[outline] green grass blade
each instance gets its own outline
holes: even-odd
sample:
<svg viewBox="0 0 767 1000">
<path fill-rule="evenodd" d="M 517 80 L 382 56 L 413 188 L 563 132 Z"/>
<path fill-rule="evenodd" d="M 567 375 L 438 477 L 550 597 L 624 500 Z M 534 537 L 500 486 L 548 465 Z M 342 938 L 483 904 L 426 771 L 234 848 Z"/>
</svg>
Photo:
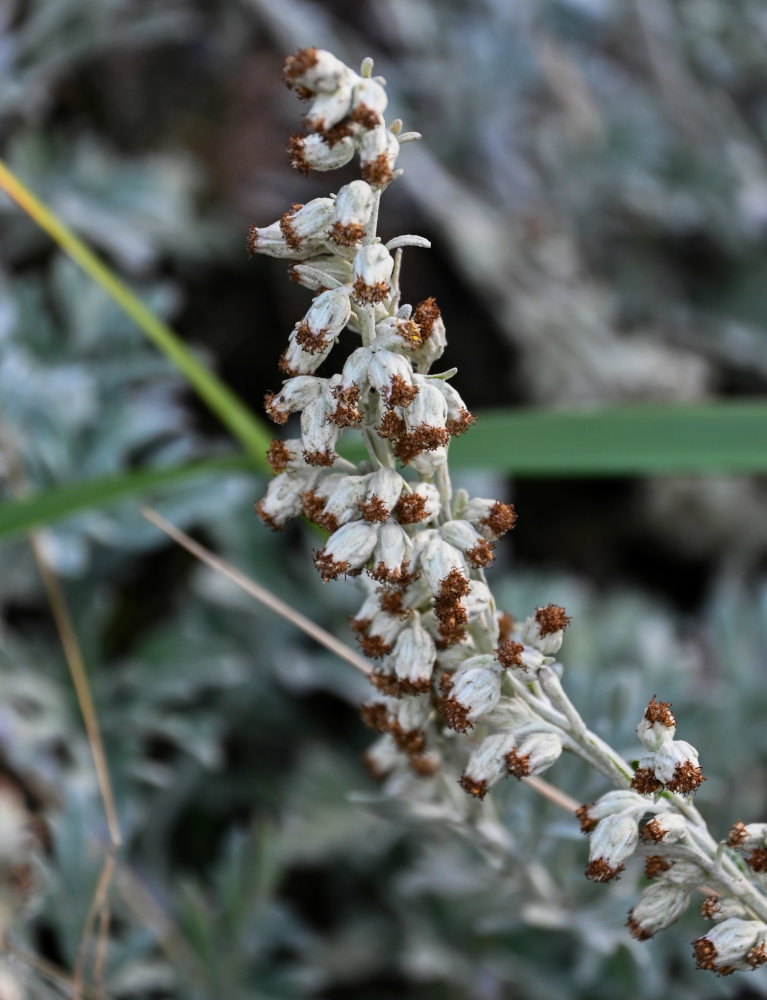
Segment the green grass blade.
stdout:
<svg viewBox="0 0 767 1000">
<path fill-rule="evenodd" d="M 109 267 L 39 200 L 23 184 L 0 159 L 0 187 L 103 289 L 180 371 L 210 409 L 247 451 L 265 467 L 264 453 L 269 445 L 271 436 L 265 426 L 249 409 L 208 367 L 196 358 L 172 330 L 150 311 L 143 302 L 111 271 Z"/>
<path fill-rule="evenodd" d="M 679 473 L 749 473 L 767 471 L 767 403 L 723 403 L 700 406 L 642 406 L 573 413 L 538 411 L 480 412 L 476 426 L 451 444 L 451 465 L 457 468 L 492 469 L 521 476 L 631 475 Z M 139 495 L 153 489 L 176 484 L 193 477 L 238 470 L 254 471 L 254 462 L 245 454 L 215 458 L 166 469 L 140 470 L 110 477 L 57 487 L 20 500 L 0 503 L 0 542 L 84 511 Z M 349 457 L 362 458 L 363 447 L 354 445 L 342 449 Z"/>
<path fill-rule="evenodd" d="M 478 412 L 476 425 L 450 445 L 450 463 L 457 468 L 490 468 L 523 476 L 630 475 L 651 475 L 681 473 L 751 473 L 767 471 L 767 404 L 758 400 L 689 405 L 642 405 L 574 412 L 513 410 Z"/>
<path fill-rule="evenodd" d="M 5 541 L 44 527 L 81 512 L 138 496 L 159 488 L 176 485 L 194 478 L 235 471 L 254 471 L 254 463 L 250 457 L 242 454 L 223 456 L 169 468 L 137 470 L 107 477 L 55 487 L 18 500 L 0 503 L 0 541 Z"/>
</svg>

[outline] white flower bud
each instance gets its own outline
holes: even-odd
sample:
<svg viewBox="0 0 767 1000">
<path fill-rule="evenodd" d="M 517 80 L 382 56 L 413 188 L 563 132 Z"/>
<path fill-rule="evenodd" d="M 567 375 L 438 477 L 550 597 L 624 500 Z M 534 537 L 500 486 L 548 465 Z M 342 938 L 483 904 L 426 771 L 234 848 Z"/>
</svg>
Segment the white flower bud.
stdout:
<svg viewBox="0 0 767 1000">
<path fill-rule="evenodd" d="M 443 397 L 419 376 L 410 374 L 412 384 L 407 383 L 403 377 L 394 376 L 386 400 L 388 410 L 377 429 L 379 435 L 392 441 L 392 449 L 397 458 L 405 465 L 413 463 L 421 475 L 429 475 L 442 464 L 446 456 L 444 449 L 449 440 L 449 434 L 445 426 L 446 406 Z M 439 457 L 426 465 L 415 465 L 415 461 L 423 452 L 439 452 Z M 404 360 L 401 355 L 383 351 L 389 357 Z"/>
<path fill-rule="evenodd" d="M 324 342 L 324 346 L 314 347 L 311 351 L 304 348 L 300 342 L 298 332 L 294 329 L 291 333 L 287 345 L 280 358 L 279 367 L 282 372 L 289 376 L 309 375 L 313 373 L 327 357 L 332 349 L 334 341 L 330 339 Z"/>
<path fill-rule="evenodd" d="M 397 316 L 387 316 L 376 324 L 376 335 L 375 346 L 387 350 L 392 350 L 396 352 L 407 352 L 408 356 L 412 360 L 412 351 L 421 343 L 417 327 L 411 320 Z"/>
<path fill-rule="evenodd" d="M 512 696 L 503 696 L 492 710 L 483 717 L 483 721 L 492 728 L 505 730 L 514 730 L 529 724 L 537 718 L 530 707 L 518 695 Z M 452 647 L 450 652 L 460 647 Z"/>
<path fill-rule="evenodd" d="M 462 553 L 437 536 L 431 538 L 424 546 L 418 556 L 418 562 L 433 594 L 439 594 L 443 583 L 450 575 L 453 570 L 457 570 L 464 579 L 468 580 L 469 574 L 468 566 Z"/>
<path fill-rule="evenodd" d="M 636 731 L 638 737 L 643 745 L 648 751 L 653 752 L 657 751 L 665 740 L 672 740 L 675 731 L 674 727 L 670 727 L 662 726 L 657 723 L 651 723 L 644 717 L 637 726 Z"/>
<path fill-rule="evenodd" d="M 637 821 L 647 810 L 648 806 L 647 800 L 632 790 L 621 789 L 606 793 L 595 802 L 581 806 L 576 812 L 581 824 L 582 832 L 589 832 L 594 829 L 599 821 L 611 815 L 622 814 L 632 815 Z"/>
<path fill-rule="evenodd" d="M 411 694 L 428 691 L 436 657 L 436 648 L 433 638 L 423 627 L 418 617 L 399 634 L 390 658 L 396 675 L 399 680 L 402 693 Z"/>
<path fill-rule="evenodd" d="M 689 893 L 679 887 L 663 882 L 656 882 L 644 889 L 638 901 L 629 913 L 627 924 L 633 936 L 639 940 L 647 940 L 658 931 L 666 928 L 676 921 L 684 912 L 689 904 Z"/>
<path fill-rule="evenodd" d="M 457 436 L 465 432 L 474 420 L 459 393 L 444 379 L 431 378 L 428 383 L 440 392 L 444 398 L 447 406 L 447 420 L 446 425 L 449 432 L 452 436 Z"/>
<path fill-rule="evenodd" d="M 461 519 L 454 519 L 446 522 L 439 527 L 440 536 L 451 545 L 465 552 L 473 547 L 481 537 L 474 527 L 468 521 Z"/>
<path fill-rule="evenodd" d="M 314 466 L 332 466 L 335 458 L 335 445 L 340 435 L 340 428 L 328 419 L 328 410 L 326 401 L 321 398 L 308 404 L 301 413 L 301 434 L 304 447 L 304 458 L 307 464 Z"/>
<path fill-rule="evenodd" d="M 286 422 L 289 415 L 302 409 L 322 396 L 324 387 L 324 380 L 310 375 L 301 375 L 285 381 L 279 393 L 267 393 L 265 401 L 265 407 L 268 414 L 276 423 L 281 424 Z"/>
<path fill-rule="evenodd" d="M 440 529 L 440 533 L 443 538 L 455 547 L 463 551 L 472 565 L 476 567 L 488 567 L 494 558 L 492 543 L 482 537 L 479 533 L 468 521 L 461 519 L 455 519 L 445 522 Z"/>
<path fill-rule="evenodd" d="M 684 860 L 675 860 L 668 869 L 664 871 L 659 875 L 659 879 L 667 883 L 692 889 L 699 885 L 705 879 L 705 873 L 698 865 L 693 862 Z"/>
<path fill-rule="evenodd" d="M 452 646 L 438 651 L 438 664 L 439 668 L 452 674 L 448 679 L 452 681 L 455 674 L 472 658 L 476 655 L 475 643 L 471 642 L 466 644 L 458 646 Z M 427 616 L 422 616 L 422 619 Z"/>
<path fill-rule="evenodd" d="M 306 315 L 295 327 L 291 334 L 288 348 L 284 354 L 281 364 L 283 368 L 303 373 L 314 370 L 328 355 L 337 337 L 347 324 L 350 314 L 348 291 L 345 287 L 325 291 L 316 296 Z"/>
<path fill-rule="evenodd" d="M 363 412 L 357 407 L 368 388 L 367 371 L 370 360 L 370 351 L 366 348 L 358 348 L 347 358 L 341 374 L 334 375 L 330 380 L 328 389 L 331 400 L 329 408 L 329 418 L 340 427 L 354 426 L 363 420 Z"/>
<path fill-rule="evenodd" d="M 665 810 L 658 813 L 649 821 L 645 825 L 642 831 L 642 838 L 658 843 L 677 843 L 685 838 L 688 831 L 686 819 L 679 813 L 669 810 Z"/>
<path fill-rule="evenodd" d="M 676 721 L 670 710 L 670 704 L 666 702 L 660 702 L 653 698 L 650 702 L 642 719 L 636 729 L 637 734 L 644 747 L 651 752 L 657 751 L 663 744 L 672 740 L 676 730 Z"/>
<path fill-rule="evenodd" d="M 374 188 L 386 187 L 392 181 L 394 164 L 399 153 L 399 141 L 383 124 L 365 133 L 359 142 L 361 172 L 364 179 Z"/>
<path fill-rule="evenodd" d="M 520 629 L 520 637 L 523 642 L 537 649 L 547 657 L 558 652 L 561 647 L 565 630 L 570 620 L 562 607 L 551 604 L 544 607 L 537 608 L 535 614 L 526 618 Z"/>
<path fill-rule="evenodd" d="M 469 580 L 469 592 L 461 598 L 461 603 L 465 608 L 469 621 L 473 621 L 483 613 L 490 607 L 492 600 L 492 596 L 488 586 L 483 581 L 477 580 Z"/>
<path fill-rule="evenodd" d="M 416 729 L 423 728 L 426 724 L 432 709 L 429 694 L 423 694 L 410 698 L 393 700 L 393 711 L 400 725 L 405 729 Z"/>
<path fill-rule="evenodd" d="M 317 522 L 331 531 L 335 531 L 342 525 L 361 517 L 358 502 L 365 492 L 365 481 L 363 477 L 348 475 L 338 476 L 326 494 L 327 501 L 323 509 L 321 519 Z"/>
<path fill-rule="evenodd" d="M 478 656 L 469 658 L 462 669 L 454 675 L 441 704 L 442 713 L 447 726 L 460 732 L 465 732 L 477 719 L 493 709 L 500 698 L 501 688 L 500 676 L 496 670 L 492 668 L 492 656 Z"/>
<path fill-rule="evenodd" d="M 370 219 L 375 203 L 375 194 L 364 180 L 354 180 L 340 189 L 334 205 L 334 222 L 330 232 L 330 239 L 343 246 L 355 246 L 363 239 L 365 228 Z"/>
<path fill-rule="evenodd" d="M 414 534 L 412 539 L 414 548 L 414 556 L 419 559 L 429 544 L 436 540 L 440 540 L 439 531 L 432 527 L 422 529 Z"/>
<path fill-rule="evenodd" d="M 370 746 L 365 753 L 363 759 L 366 766 L 374 778 L 382 779 L 405 763 L 405 759 L 391 735 L 387 733 L 383 735 Z"/>
<path fill-rule="evenodd" d="M 381 302 L 388 298 L 391 290 L 390 281 L 393 269 L 393 259 L 384 245 L 380 243 L 374 243 L 363 247 L 356 253 L 353 263 L 354 284 L 353 289 L 353 295 L 357 301 L 364 304 Z"/>
<path fill-rule="evenodd" d="M 556 734 L 544 732 L 528 734 L 515 746 L 510 751 L 506 759 L 508 770 L 519 779 L 526 776 L 544 773 L 554 763 L 558 760 L 562 753 L 562 741 Z"/>
<path fill-rule="evenodd" d="M 351 311 L 348 288 L 341 287 L 325 291 L 316 296 L 305 316 L 303 321 L 313 335 L 324 339 L 337 337 L 344 329 L 349 319 Z"/>
<path fill-rule="evenodd" d="M 395 640 L 404 627 L 403 619 L 380 610 L 373 618 L 364 635 L 357 636 L 359 642 L 366 655 L 372 658 L 379 658 L 391 653 Z"/>
<path fill-rule="evenodd" d="M 514 734 L 509 732 L 500 732 L 487 737 L 474 749 L 470 756 L 460 782 L 461 787 L 476 798 L 483 799 L 488 791 L 505 773 L 505 758 L 514 746 Z"/>
<path fill-rule="evenodd" d="M 424 702 L 424 695 L 413 698 L 378 697 L 374 702 L 363 705 L 362 718 L 369 725 L 383 733 L 390 733 L 399 749 L 409 754 L 422 752 L 426 738 L 423 729 L 428 719 L 428 702 Z"/>
<path fill-rule="evenodd" d="M 373 555 L 372 566 L 369 572 L 373 578 L 380 582 L 400 585 L 407 582 L 413 577 L 409 570 L 412 559 L 412 544 L 409 537 L 398 523 L 393 521 L 388 521 L 380 526 L 378 534 L 378 540 Z"/>
<path fill-rule="evenodd" d="M 761 823 L 744 824 L 738 821 L 730 831 L 727 840 L 728 846 L 742 850 L 751 850 L 767 846 L 767 824 Z"/>
<path fill-rule="evenodd" d="M 544 654 L 537 650 L 513 639 L 507 639 L 500 643 L 496 651 L 497 659 L 505 669 L 517 669 L 536 675 L 545 662 Z"/>
<path fill-rule="evenodd" d="M 704 919 L 719 921 L 732 917 L 747 918 L 748 914 L 744 906 L 738 901 L 731 897 L 722 897 L 714 894 L 706 897 L 701 904 L 700 911 Z"/>
<path fill-rule="evenodd" d="M 270 256 L 300 259 L 312 256 L 322 247 L 332 221 L 333 201 L 329 198 L 316 198 L 302 206 L 295 206 L 283 215 L 278 222 L 264 228 L 251 227 L 248 238 L 248 248 L 250 253 L 263 253 Z"/>
<path fill-rule="evenodd" d="M 417 325 L 419 332 L 420 345 L 415 348 L 412 358 L 414 364 L 418 371 L 427 372 L 431 366 L 444 352 L 446 345 L 446 335 L 445 326 L 436 302 L 432 297 L 417 305 L 412 317 L 413 322 Z"/>
<path fill-rule="evenodd" d="M 383 467 L 368 477 L 366 481 L 365 503 L 361 506 L 362 514 L 367 520 L 383 522 L 389 518 L 400 497 L 406 481 L 395 470 Z"/>
<path fill-rule="evenodd" d="M 312 101 L 304 120 L 306 128 L 311 132 L 326 134 L 349 114 L 354 90 L 354 77 L 350 70 L 347 74 L 339 83 L 339 87 L 331 93 L 320 93 Z"/>
<path fill-rule="evenodd" d="M 313 490 L 314 497 L 324 505 L 332 491 L 339 485 L 347 479 L 349 475 L 349 471 L 331 471 L 328 469 L 324 468 L 316 470 L 317 478 L 315 486 Z M 301 445 L 303 456 L 303 442 L 299 439 L 300 447 Z"/>
<path fill-rule="evenodd" d="M 456 510 L 456 516 L 464 518 L 474 525 L 485 538 L 491 541 L 495 541 L 513 527 L 516 521 L 516 514 L 512 505 L 504 504 L 497 500 L 478 498 L 471 498 L 461 510 Z"/>
<path fill-rule="evenodd" d="M 418 375 L 412 375 L 412 384 L 417 387 L 418 391 L 411 405 L 402 411 L 408 431 L 420 430 L 422 427 L 445 428 L 447 417 L 447 405 L 443 396 L 433 384 Z M 438 444 L 443 445 L 447 443 L 447 435 L 439 434 Z"/>
<path fill-rule="evenodd" d="M 284 439 L 274 438 L 267 453 L 267 458 L 272 469 L 276 473 L 287 471 L 296 472 L 306 470 L 306 464 L 303 459 L 303 445 L 300 438 Z"/>
<path fill-rule="evenodd" d="M 319 171 L 328 171 L 341 168 L 351 161 L 355 152 L 354 140 L 349 136 L 345 136 L 331 143 L 319 133 L 311 133 L 305 136 L 298 135 L 293 136 L 289 142 L 288 149 L 291 165 L 296 169 L 305 173 L 312 169 Z"/>
<path fill-rule="evenodd" d="M 287 243 L 280 227 L 279 221 L 264 227 L 250 226 L 247 244 L 248 253 L 252 254 L 259 253 L 278 258 L 300 259 L 302 257 L 310 257 L 321 245 L 321 241 L 307 242 L 303 248 L 303 253 L 291 248 Z"/>
<path fill-rule="evenodd" d="M 631 782 L 631 788 L 645 795 L 650 795 L 662 788 L 662 784 L 656 776 L 654 771 L 655 759 L 655 754 L 640 756 L 638 764 Z"/>
<path fill-rule="evenodd" d="M 330 226 L 332 222 L 334 203 L 331 198 L 316 198 L 299 207 L 296 211 L 287 212 L 280 221 L 280 225 L 288 245 L 300 250 L 305 241 L 315 242 L 325 240 Z"/>
<path fill-rule="evenodd" d="M 357 387 L 360 394 L 364 393 L 368 386 L 368 370 L 372 361 L 373 353 L 369 348 L 361 347 L 354 350 L 347 358 L 342 370 L 342 386 L 346 388 Z"/>
<path fill-rule="evenodd" d="M 403 610 L 407 609 L 412 610 L 421 608 L 431 600 L 431 594 L 429 590 L 427 582 L 419 575 L 415 579 L 408 584 L 402 593 L 402 600 Z M 413 562 L 415 564 L 414 545 L 411 551 Z"/>
<path fill-rule="evenodd" d="M 702 937 L 693 942 L 693 950 L 697 968 L 728 974 L 733 971 L 754 968 L 764 963 L 767 958 L 764 942 L 767 931 L 767 925 L 760 921 L 746 920 L 730 917 L 715 926 Z"/>
<path fill-rule="evenodd" d="M 355 521 L 342 526 L 330 536 L 325 545 L 315 556 L 315 564 L 325 582 L 340 575 L 351 573 L 361 568 L 370 558 L 377 540 L 377 528 L 364 521 Z"/>
<path fill-rule="evenodd" d="M 594 881 L 606 882 L 618 876 L 625 866 L 624 862 L 633 854 L 638 842 L 638 822 L 633 812 L 621 812 L 608 815 L 599 821 L 591 836 L 589 854 L 589 864 L 586 870 L 586 876 Z"/>
<path fill-rule="evenodd" d="M 341 61 L 327 50 L 315 48 L 304 48 L 286 59 L 283 72 L 286 81 L 290 87 L 298 87 L 312 92 L 331 93 L 337 90 L 343 81 L 347 80 L 352 71 Z"/>
<path fill-rule="evenodd" d="M 293 281 L 312 290 L 323 291 L 334 287 L 337 281 L 342 285 L 351 283 L 352 277 L 352 270 L 350 262 L 339 256 L 323 255 L 312 257 L 310 264 L 294 264 L 289 271 L 289 275 Z"/>
<path fill-rule="evenodd" d="M 524 645 L 519 655 L 520 665 L 524 671 L 536 674 L 544 662 L 544 656 L 540 651 Z"/>
<path fill-rule="evenodd" d="M 381 611 L 379 591 L 375 590 L 366 597 L 357 613 L 349 619 L 351 627 L 355 633 L 367 630 L 376 614 Z"/>
<path fill-rule="evenodd" d="M 413 385 L 413 374 L 410 364 L 402 355 L 376 347 L 372 349 L 368 375 L 371 384 L 379 393 L 383 401 L 389 406 L 406 407 L 410 405 L 417 394 L 417 390 Z"/>
<path fill-rule="evenodd" d="M 367 129 L 375 128 L 383 122 L 383 115 L 388 103 L 386 91 L 380 83 L 371 78 L 360 78 L 354 89 L 351 115 L 353 120 Z"/>
<path fill-rule="evenodd" d="M 314 488 L 307 489 L 302 494 L 303 513 L 311 521 L 324 529 L 331 534 L 341 526 L 333 513 L 326 510 L 327 497 L 326 492 L 332 490 L 337 476 L 333 475 L 320 480 L 319 484 Z M 347 523 L 349 519 L 345 518 L 341 523 Z M 327 480 L 334 480 L 332 484 Z"/>
<path fill-rule="evenodd" d="M 396 513 L 401 524 L 426 524 L 435 519 L 440 512 L 441 504 L 438 490 L 433 484 L 422 482 L 415 484 L 411 491 L 406 491 L 401 494 Z"/>
<path fill-rule="evenodd" d="M 480 653 L 464 658 L 461 665 L 461 671 L 465 671 L 474 670 L 478 668 L 488 669 L 500 676 L 494 661 L 494 657 L 490 654 Z M 457 671 L 453 678 L 454 681 L 458 681 L 460 676 Z"/>
<path fill-rule="evenodd" d="M 306 478 L 299 477 L 293 472 L 284 472 L 270 481 L 265 495 L 256 505 L 255 510 L 262 521 L 274 530 L 281 530 L 288 520 L 299 515 L 302 510 L 302 501 L 301 494 L 307 486 Z"/>
<path fill-rule="evenodd" d="M 704 779 L 699 764 L 697 750 L 690 744 L 685 741 L 670 741 L 661 745 L 655 754 L 653 769 L 656 776 L 669 790 L 686 795 L 697 789 Z"/>
</svg>

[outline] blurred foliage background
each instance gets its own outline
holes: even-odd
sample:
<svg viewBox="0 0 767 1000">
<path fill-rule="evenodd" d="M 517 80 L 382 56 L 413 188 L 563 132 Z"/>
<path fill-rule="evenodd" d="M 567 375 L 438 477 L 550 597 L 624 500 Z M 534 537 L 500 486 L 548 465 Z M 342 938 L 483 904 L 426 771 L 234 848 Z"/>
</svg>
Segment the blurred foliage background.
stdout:
<svg viewBox="0 0 767 1000">
<path fill-rule="evenodd" d="M 447 364 L 460 366 L 456 383 L 470 407 L 560 409 L 759 400 L 767 387 L 767 14 L 760 0 L 541 0 L 537 4 L 448 0 L 7 0 L 0 8 L 0 152 L 13 171 L 111 266 L 256 411 L 277 380 L 276 359 L 304 304 L 278 261 L 246 260 L 245 231 L 350 178 L 295 175 L 282 150 L 302 111 L 281 81 L 282 59 L 299 45 L 319 44 L 355 65 L 367 54 L 389 81 L 390 111 L 426 137 L 403 152 L 404 175 L 386 196 L 382 235 L 417 231 L 433 240 L 431 252 L 409 251 L 404 277 L 405 298 L 438 297 L 448 328 Z M 45 531 L 44 556 L 62 582 L 90 672 L 125 841 L 112 889 L 105 990 L 114 999 L 385 1000 L 391 996 L 458 1000 L 766 996 L 765 974 L 716 979 L 693 971 L 689 943 L 700 931 L 696 916 L 641 946 L 622 927 L 641 875 L 631 870 L 612 888 L 584 883 L 585 846 L 573 820 L 523 786 L 504 787 L 493 802 L 508 824 L 509 842 L 492 851 L 453 823 L 380 796 L 358 760 L 370 738 L 355 713 L 367 685 L 351 671 L 169 543 L 140 516 L 136 498 L 79 511 Z M 629 756 L 636 750 L 633 728 L 652 693 L 673 701 L 682 737 L 698 745 L 708 779 L 697 799 L 715 834 L 765 815 L 767 596 L 766 440 L 762 475 L 723 476 L 705 462 L 695 475 L 564 477 L 554 469 L 509 480 L 500 455 L 460 480 L 472 491 L 515 500 L 521 520 L 492 577 L 500 605 L 521 615 L 547 600 L 565 604 L 574 621 L 564 648 L 568 689 L 591 725 Z M 0 194 L 0 422 L 4 502 L 12 503 L 14 462 L 33 493 L 226 455 L 232 441 L 178 373 L 110 299 L 7 198 Z M 70 995 L 31 955 L 71 972 L 108 839 L 96 779 L 62 652 L 29 546 L 18 538 L 4 545 L 0 592 L 0 926 L 9 945 L 0 974 L 2 1000 Z M 216 469 L 140 496 L 330 630 L 343 637 L 356 592 L 319 583 L 308 561 L 314 539 L 299 525 L 274 538 L 251 515 L 264 475 Z M 566 761 L 552 779 L 584 802 L 604 791 L 601 781 Z"/>
</svg>

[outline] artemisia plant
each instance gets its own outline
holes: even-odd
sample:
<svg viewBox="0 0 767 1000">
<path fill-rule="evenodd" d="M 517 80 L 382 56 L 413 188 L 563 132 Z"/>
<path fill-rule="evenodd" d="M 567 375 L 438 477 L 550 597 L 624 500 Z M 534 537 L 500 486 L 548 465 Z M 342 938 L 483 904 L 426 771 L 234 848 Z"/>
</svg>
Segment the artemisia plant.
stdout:
<svg viewBox="0 0 767 1000">
<path fill-rule="evenodd" d="M 256 510 L 270 528 L 281 529 L 289 519 L 302 514 L 330 533 L 314 560 L 323 580 L 356 576 L 363 594 L 360 609 L 349 621 L 363 651 L 376 662 L 371 675 L 378 692 L 362 707 L 362 718 L 381 735 L 366 754 L 370 769 L 400 794 L 439 795 L 456 786 L 480 801 L 503 776 L 527 777 L 547 771 L 565 750 L 580 756 L 615 787 L 577 812 L 590 841 L 587 877 L 602 883 L 616 878 L 632 855 L 644 855 L 649 884 L 628 916 L 629 931 L 642 940 L 677 920 L 700 885 L 711 887 L 701 911 L 715 926 L 693 943 L 697 966 L 722 973 L 757 967 L 767 962 L 767 824 L 735 825 L 726 841 L 717 844 L 690 798 L 703 780 L 695 747 L 674 737 L 676 722 L 668 704 L 652 698 L 636 731 L 644 750 L 634 768 L 588 728 L 564 692 L 557 657 L 570 618 L 559 605 L 541 606 L 519 624 L 497 608 L 485 578 L 498 540 L 515 525 L 515 509 L 497 499 L 475 498 L 452 488 L 448 460 L 450 439 L 468 430 L 474 420 L 451 381 L 456 371 L 431 372 L 446 347 L 445 325 L 434 297 L 413 305 L 400 302 L 402 248 L 429 246 L 425 239 L 408 234 L 381 243 L 377 227 L 381 195 L 396 178 L 401 144 L 420 137 L 385 119 L 386 87 L 367 59 L 358 74 L 327 51 L 308 47 L 285 61 L 285 81 L 309 104 L 302 133 L 290 138 L 291 164 L 300 171 L 336 169 L 359 157 L 360 176 L 333 194 L 291 206 L 277 222 L 249 230 L 249 251 L 291 260 L 290 278 L 313 293 L 312 303 L 291 332 L 279 365 L 286 380 L 266 401 L 267 414 L 279 425 L 300 414 L 300 433 L 274 441 L 267 455 L 276 475 Z M 369 457 L 357 465 L 338 455 L 338 440 L 350 428 L 362 436 Z"/>
</svg>

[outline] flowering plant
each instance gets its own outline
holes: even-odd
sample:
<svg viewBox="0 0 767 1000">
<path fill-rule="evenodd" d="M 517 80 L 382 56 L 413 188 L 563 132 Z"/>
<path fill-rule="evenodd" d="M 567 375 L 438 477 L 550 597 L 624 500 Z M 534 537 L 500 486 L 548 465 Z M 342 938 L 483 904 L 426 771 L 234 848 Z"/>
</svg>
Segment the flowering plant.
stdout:
<svg viewBox="0 0 767 1000">
<path fill-rule="evenodd" d="M 474 420 L 450 381 L 456 371 L 430 372 L 446 348 L 445 325 L 433 297 L 412 306 L 399 301 L 403 247 L 428 247 L 425 239 L 407 234 L 382 244 L 376 232 L 381 194 L 398 175 L 395 165 L 402 144 L 419 136 L 383 119 L 387 104 L 385 84 L 366 59 L 358 74 L 323 49 L 308 48 L 287 59 L 285 81 L 310 103 L 305 119 L 307 134 L 293 136 L 288 147 L 293 165 L 301 171 L 336 169 L 359 155 L 362 178 L 344 185 L 336 194 L 291 207 L 275 224 L 250 228 L 249 251 L 291 260 L 290 278 L 316 294 L 310 308 L 293 329 L 279 365 L 286 378 L 279 392 L 267 394 L 266 411 L 278 425 L 300 413 L 300 436 L 273 442 L 267 455 L 276 475 L 255 510 L 273 530 L 301 513 L 330 534 L 313 560 L 324 581 L 354 575 L 363 591 L 362 605 L 349 622 L 364 653 L 376 663 L 368 673 L 378 693 L 362 707 L 362 719 L 381 734 L 366 754 L 369 767 L 395 793 L 439 800 L 454 795 L 457 786 L 478 801 L 506 774 L 546 787 L 539 779 L 566 750 L 584 759 L 615 787 L 575 812 L 590 840 L 586 877 L 602 883 L 616 878 L 633 855 L 644 856 L 649 883 L 627 917 L 631 934 L 643 940 L 671 924 L 687 909 L 692 893 L 705 884 L 702 915 L 716 925 L 693 943 L 697 966 L 724 974 L 767 963 L 767 824 L 735 824 L 725 842 L 716 842 L 690 797 L 704 780 L 695 747 L 675 738 L 676 721 L 668 703 L 652 698 L 636 730 L 644 751 L 633 766 L 588 728 L 563 689 L 558 654 L 570 620 L 564 608 L 549 603 L 518 624 L 497 607 L 485 578 L 498 539 L 516 524 L 513 506 L 452 489 L 448 463 L 449 438 L 464 433 Z M 369 457 L 357 465 L 337 453 L 339 438 L 350 427 L 361 433 Z M 333 375 L 316 374 L 346 330 L 360 340 Z"/>
</svg>

